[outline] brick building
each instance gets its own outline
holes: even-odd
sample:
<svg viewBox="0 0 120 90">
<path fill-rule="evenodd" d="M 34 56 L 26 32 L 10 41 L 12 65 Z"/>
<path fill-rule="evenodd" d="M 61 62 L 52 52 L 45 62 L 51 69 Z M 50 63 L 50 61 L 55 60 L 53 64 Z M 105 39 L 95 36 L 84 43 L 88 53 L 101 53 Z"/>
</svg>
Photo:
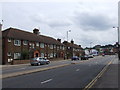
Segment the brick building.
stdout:
<svg viewBox="0 0 120 90">
<path fill-rule="evenodd" d="M 13 28 L 9 28 L 3 31 L 2 32 L 2 48 L 3 46 L 2 53 L 3 59 L 2 64 L 9 64 L 24 63 L 28 63 L 30 58 L 37 57 L 46 57 L 50 59 L 50 60 L 55 58 L 56 59 L 65 59 L 65 55 L 68 54 L 70 54 L 70 56 L 69 58 L 74 55 L 80 56 L 81 47 L 75 44 L 74 45 L 74 41 L 70 41 L 72 42 L 67 44 L 61 42 L 61 39 L 57 39 L 57 40 L 51 37 L 45 36 L 40 34 L 39 30 L 34 28 L 33 33 Z M 68 49 L 69 47 L 71 48 L 70 50 Z"/>
<path fill-rule="evenodd" d="M 81 56 L 84 51 L 82 47 L 81 46 L 81 45 L 74 44 L 74 41 L 72 39 L 70 43 L 66 41 L 63 42 L 63 43 L 66 47 L 66 54 L 65 55 L 67 59 L 72 57 L 73 56 L 79 56 L 77 57 Z"/>
</svg>

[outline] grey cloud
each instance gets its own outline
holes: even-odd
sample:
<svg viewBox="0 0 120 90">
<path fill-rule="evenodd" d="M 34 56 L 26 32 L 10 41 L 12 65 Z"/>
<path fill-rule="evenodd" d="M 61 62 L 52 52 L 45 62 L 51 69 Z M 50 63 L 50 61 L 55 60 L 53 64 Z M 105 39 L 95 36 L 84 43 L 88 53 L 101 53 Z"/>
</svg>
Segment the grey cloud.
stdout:
<svg viewBox="0 0 120 90">
<path fill-rule="evenodd" d="M 84 30 L 106 30 L 112 27 L 113 26 L 113 22 L 112 21 L 110 17 L 109 19 L 108 15 L 104 16 L 106 15 L 95 14 L 92 14 L 85 12 L 87 13 L 77 13 L 74 18 L 74 22 L 81 28 Z"/>
<path fill-rule="evenodd" d="M 47 24 L 49 26 L 54 28 L 55 27 L 60 27 L 69 26 L 73 23 L 68 19 L 58 18 L 50 18 L 43 16 L 45 15 L 39 14 L 41 15 L 33 15 L 31 16 L 33 21 L 37 22 L 38 23 Z"/>
</svg>

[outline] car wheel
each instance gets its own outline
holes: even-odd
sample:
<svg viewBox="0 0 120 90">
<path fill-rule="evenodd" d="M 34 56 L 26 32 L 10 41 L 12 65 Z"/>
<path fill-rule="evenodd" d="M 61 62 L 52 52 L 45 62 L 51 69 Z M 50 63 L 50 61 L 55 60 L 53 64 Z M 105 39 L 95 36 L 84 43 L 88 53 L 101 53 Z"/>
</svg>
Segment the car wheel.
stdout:
<svg viewBox="0 0 120 90">
<path fill-rule="evenodd" d="M 51 63 L 49 62 L 45 63 L 47 64 Z"/>
<path fill-rule="evenodd" d="M 41 65 L 40 61 L 37 65 L 39 65 L 37 66 Z"/>
<path fill-rule="evenodd" d="M 34 64 L 31 64 L 32 67 Z"/>
</svg>

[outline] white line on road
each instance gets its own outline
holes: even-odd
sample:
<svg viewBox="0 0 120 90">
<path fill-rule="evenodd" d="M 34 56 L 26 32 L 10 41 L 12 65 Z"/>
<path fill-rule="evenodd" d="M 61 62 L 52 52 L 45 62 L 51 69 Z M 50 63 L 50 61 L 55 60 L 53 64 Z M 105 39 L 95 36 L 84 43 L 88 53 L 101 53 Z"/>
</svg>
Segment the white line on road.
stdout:
<svg viewBox="0 0 120 90">
<path fill-rule="evenodd" d="M 51 81 L 53 79 L 50 79 L 46 80 L 40 83 L 43 84 Z"/>
<path fill-rule="evenodd" d="M 23 69 L 27 69 L 25 68 L 20 68 Z"/>
<path fill-rule="evenodd" d="M 79 71 L 79 69 L 75 70 L 78 71 Z"/>
</svg>

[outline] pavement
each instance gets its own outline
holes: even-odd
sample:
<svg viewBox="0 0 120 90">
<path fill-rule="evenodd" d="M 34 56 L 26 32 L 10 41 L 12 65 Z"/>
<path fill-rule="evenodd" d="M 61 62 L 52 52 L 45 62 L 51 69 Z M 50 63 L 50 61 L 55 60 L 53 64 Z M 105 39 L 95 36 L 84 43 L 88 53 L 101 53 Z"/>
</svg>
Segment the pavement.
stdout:
<svg viewBox="0 0 120 90">
<path fill-rule="evenodd" d="M 120 68 L 117 67 L 120 67 L 120 60 L 117 59 L 119 58 L 115 58 L 112 62 L 107 68 L 105 72 L 101 75 L 91 87 L 91 88 L 95 88 L 93 89 L 98 88 L 109 88 L 107 89 L 111 88 L 109 89 L 119 90 L 120 89 L 120 85 L 117 84 L 119 84 L 118 81 L 118 72 L 120 69 Z"/>
</svg>

